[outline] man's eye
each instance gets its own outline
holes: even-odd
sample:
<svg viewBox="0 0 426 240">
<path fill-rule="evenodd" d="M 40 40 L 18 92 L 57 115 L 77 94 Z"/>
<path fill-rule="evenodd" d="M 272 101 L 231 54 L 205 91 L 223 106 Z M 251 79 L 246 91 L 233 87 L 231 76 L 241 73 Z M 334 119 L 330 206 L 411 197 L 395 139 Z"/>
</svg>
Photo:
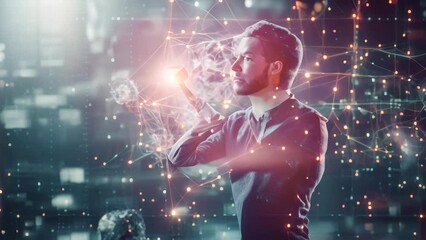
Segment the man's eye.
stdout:
<svg viewBox="0 0 426 240">
<path fill-rule="evenodd" d="M 242 57 L 245 59 L 243 60 L 251 61 L 253 59 L 251 58 L 246 56 Z"/>
</svg>

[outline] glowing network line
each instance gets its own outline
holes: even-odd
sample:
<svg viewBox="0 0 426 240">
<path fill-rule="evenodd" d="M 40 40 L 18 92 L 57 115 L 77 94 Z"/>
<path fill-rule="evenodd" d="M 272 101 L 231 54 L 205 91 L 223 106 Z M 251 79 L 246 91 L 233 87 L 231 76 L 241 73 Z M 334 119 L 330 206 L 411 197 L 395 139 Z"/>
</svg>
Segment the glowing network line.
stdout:
<svg viewBox="0 0 426 240">
<path fill-rule="evenodd" d="M 402 158 L 401 147 L 404 154 L 413 154 L 408 150 L 407 141 L 400 140 L 405 137 L 410 139 L 410 149 L 415 149 L 417 155 L 425 150 L 414 146 L 425 142 L 425 133 L 419 128 L 417 119 L 426 106 L 421 99 L 425 94 L 426 90 L 418 81 L 415 76 L 426 69 L 418 59 L 426 54 L 399 50 L 394 46 L 386 46 L 380 43 L 376 48 L 362 44 L 362 40 L 358 39 L 361 30 L 360 21 L 361 2 L 355 3 L 356 13 L 343 20 L 353 20 L 353 41 L 345 46 L 328 45 L 326 38 L 327 34 L 336 34 L 336 30 L 325 31 L 325 25 L 316 29 L 322 36 L 322 45 L 305 45 L 306 50 L 318 53 L 314 58 L 305 60 L 296 82 L 295 91 L 303 91 L 304 88 L 314 86 L 321 91 L 328 86 L 333 86 L 323 93 L 323 100 L 317 106 L 325 109 L 330 121 L 335 125 L 335 132 L 332 136 L 337 146 L 344 146 L 340 151 L 336 150 L 333 155 L 349 157 L 344 163 L 352 164 L 356 159 L 363 159 L 370 154 L 376 155 L 372 160 L 372 164 L 381 164 L 380 159 L 375 158 L 377 154 L 382 154 L 381 158 L 391 160 L 395 154 Z M 154 155 L 161 168 L 167 167 L 167 152 L 177 138 L 193 125 L 196 113 L 184 98 L 173 79 L 173 67 L 178 66 L 188 68 L 190 77 L 187 82 L 192 91 L 204 101 L 209 102 L 222 112 L 244 108 L 244 103 L 232 92 L 230 74 L 231 61 L 233 57 L 234 40 L 231 36 L 236 34 L 226 28 L 232 20 L 243 29 L 242 24 L 235 16 L 227 1 L 219 1 L 206 10 L 202 9 L 204 16 L 187 16 L 194 21 L 186 28 L 175 31 L 173 27 L 173 12 L 175 8 L 195 7 L 184 1 L 169 0 L 169 26 L 164 39 L 152 54 L 134 72 L 126 77 L 113 77 L 111 84 L 111 93 L 117 103 L 125 105 L 138 116 L 139 136 L 137 146 L 146 149 L 146 153 L 132 159 L 129 163 L 143 160 L 146 156 Z M 152 76 L 153 81 L 143 81 L 143 86 L 133 78 L 148 62 L 156 60 L 159 54 L 162 59 L 162 66 L 158 68 L 159 76 Z M 404 99 L 389 90 L 389 84 L 397 85 L 402 83 L 406 85 L 399 87 L 414 86 L 418 92 L 418 99 Z M 192 182 L 193 186 L 187 188 L 186 194 L 177 199 L 171 195 L 173 209 L 191 192 L 221 179 L 219 175 L 210 179 L 204 179 L 200 182 Z M 416 73 L 399 73 L 396 65 L 397 59 L 407 59 L 420 66 L 422 70 Z M 228 19 L 220 19 L 211 14 L 211 10 L 222 3 L 232 16 Z M 321 67 L 331 61 L 340 62 L 344 67 L 342 71 L 327 71 Z M 383 54 L 383 58 L 394 62 L 390 67 L 372 60 L 372 54 Z M 318 19 L 302 19 L 298 13 L 297 24 L 303 39 L 305 32 L 302 21 L 314 22 Z M 203 28 L 208 19 L 216 23 L 217 32 L 205 32 Z M 361 92 L 357 91 L 359 87 L 370 84 L 375 90 L 362 98 Z M 413 119 L 403 120 L 404 113 L 402 109 L 417 112 Z M 171 183 L 172 173 L 167 169 L 167 183 L 169 188 L 173 187 Z M 293 23 L 292 18 L 282 20 L 283 25 Z M 422 109 L 412 107 L 413 104 L 422 104 Z M 178 215 L 179 210 L 172 210 L 171 216 Z M 359 176 L 359 169 L 354 168 L 355 176 Z M 356 131 L 357 127 L 363 130 L 362 134 Z M 371 74 L 368 69 L 374 68 L 375 72 Z M 377 97 L 390 98 L 385 101 Z M 343 83 L 347 84 L 345 88 L 340 87 Z M 109 162 L 117 158 L 116 154 Z M 330 103 L 324 100 L 331 99 Z M 340 50 L 335 52 L 329 50 Z"/>
</svg>

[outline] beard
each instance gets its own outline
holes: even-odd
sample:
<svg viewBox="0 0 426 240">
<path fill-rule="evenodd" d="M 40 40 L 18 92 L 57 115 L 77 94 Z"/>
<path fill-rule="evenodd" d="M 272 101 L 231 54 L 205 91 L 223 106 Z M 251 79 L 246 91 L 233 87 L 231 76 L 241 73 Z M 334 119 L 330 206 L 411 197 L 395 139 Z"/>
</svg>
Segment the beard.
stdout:
<svg viewBox="0 0 426 240">
<path fill-rule="evenodd" d="M 260 75 L 256 77 L 249 80 L 245 78 L 238 82 L 234 82 L 233 87 L 234 90 L 237 95 L 242 95 L 244 96 L 253 94 L 267 87 L 269 83 L 268 82 L 268 71 L 269 65 L 265 66 L 265 67 Z"/>
</svg>

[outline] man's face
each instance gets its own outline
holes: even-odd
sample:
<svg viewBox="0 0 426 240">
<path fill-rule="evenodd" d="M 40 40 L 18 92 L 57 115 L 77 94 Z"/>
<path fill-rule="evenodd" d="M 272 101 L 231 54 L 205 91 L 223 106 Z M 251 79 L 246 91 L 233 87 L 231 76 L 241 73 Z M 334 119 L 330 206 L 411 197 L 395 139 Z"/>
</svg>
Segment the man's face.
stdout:
<svg viewBox="0 0 426 240">
<path fill-rule="evenodd" d="M 242 38 L 236 50 L 235 54 L 237 59 L 233 64 L 232 69 L 235 75 L 233 83 L 233 88 L 237 95 L 252 95 L 267 87 L 269 83 L 268 74 L 269 68 L 269 64 L 263 55 L 263 49 L 260 40 L 256 38 L 250 37 Z"/>
</svg>

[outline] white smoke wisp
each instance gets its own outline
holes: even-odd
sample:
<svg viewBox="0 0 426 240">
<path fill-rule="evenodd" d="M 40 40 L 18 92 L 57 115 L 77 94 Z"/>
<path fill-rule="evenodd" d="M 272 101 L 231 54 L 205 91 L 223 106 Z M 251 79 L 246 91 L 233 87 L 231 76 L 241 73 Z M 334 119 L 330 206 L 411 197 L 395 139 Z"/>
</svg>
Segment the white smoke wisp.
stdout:
<svg viewBox="0 0 426 240">
<path fill-rule="evenodd" d="M 231 86 L 232 82 L 231 77 L 231 67 L 234 57 L 234 38 L 226 38 L 228 39 L 219 40 L 205 41 L 194 45 L 188 48 L 188 55 L 190 59 L 190 67 L 191 65 L 190 74 L 189 85 L 193 87 L 194 93 L 206 102 L 212 102 L 221 103 L 227 100 L 234 99 L 235 95 Z"/>
<path fill-rule="evenodd" d="M 130 103 L 138 100 L 139 92 L 134 81 L 131 80 L 127 77 L 129 76 L 128 71 L 120 71 L 112 75 L 110 84 L 110 92 L 112 96 L 117 103 L 121 105 Z"/>
</svg>

